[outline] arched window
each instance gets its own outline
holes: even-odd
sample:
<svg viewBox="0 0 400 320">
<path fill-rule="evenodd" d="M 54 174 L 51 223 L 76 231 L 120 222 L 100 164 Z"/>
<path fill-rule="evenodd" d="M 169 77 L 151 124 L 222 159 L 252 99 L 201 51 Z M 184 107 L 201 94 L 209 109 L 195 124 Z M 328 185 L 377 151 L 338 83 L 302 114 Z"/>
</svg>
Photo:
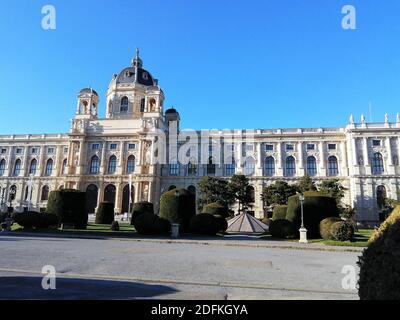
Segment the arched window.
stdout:
<svg viewBox="0 0 400 320">
<path fill-rule="evenodd" d="M 140 102 L 140 111 L 141 113 L 145 112 L 145 100 L 143 97 Z"/>
<path fill-rule="evenodd" d="M 373 174 L 382 174 L 384 171 L 384 167 L 382 155 L 379 152 L 374 154 L 372 162 L 373 170 Z"/>
<path fill-rule="evenodd" d="M 36 174 L 37 166 L 37 160 L 35 159 L 34 158 L 31 162 L 29 170 L 29 172 L 30 176 L 31 174 L 34 175 Z"/>
<path fill-rule="evenodd" d="M 90 166 L 90 174 L 97 174 L 99 173 L 100 163 L 99 158 L 97 156 L 93 156 L 91 159 Z"/>
<path fill-rule="evenodd" d="M 62 172 L 61 172 L 63 175 L 67 173 L 67 159 L 64 159 L 62 166 Z"/>
<path fill-rule="evenodd" d="M 109 159 L 108 168 L 108 174 L 114 174 L 116 172 L 117 160 L 116 156 L 112 155 Z"/>
<path fill-rule="evenodd" d="M 127 174 L 131 174 L 134 173 L 135 169 L 135 157 L 132 155 L 131 154 L 128 158 L 127 163 Z"/>
<path fill-rule="evenodd" d="M 295 159 L 293 156 L 288 156 L 286 159 L 285 167 L 286 171 L 285 169 L 286 176 L 290 177 L 295 175 L 296 174 L 296 170 Z"/>
<path fill-rule="evenodd" d="M 53 167 L 53 160 L 51 159 L 50 158 L 47 162 L 45 172 L 45 176 L 50 176 L 52 175 Z"/>
<path fill-rule="evenodd" d="M 235 174 L 236 168 L 235 161 L 233 157 L 232 157 L 230 161 L 229 162 L 231 163 L 226 163 L 225 166 L 225 172 L 226 176 L 231 176 Z"/>
<path fill-rule="evenodd" d="M 113 203 L 115 204 L 116 187 L 112 184 L 108 184 L 110 185 L 107 185 L 104 191 L 104 201 L 107 202 Z"/>
<path fill-rule="evenodd" d="M 317 174 L 317 170 L 316 159 L 314 156 L 310 156 L 308 157 L 307 158 L 307 174 L 310 176 L 315 176 Z"/>
<path fill-rule="evenodd" d="M 187 166 L 188 171 L 188 175 L 196 175 L 197 173 L 197 166 L 196 164 L 191 162 L 190 160 Z"/>
<path fill-rule="evenodd" d="M 268 176 L 274 176 L 275 174 L 275 159 L 271 156 L 265 158 L 265 175 Z"/>
<path fill-rule="evenodd" d="M 49 196 L 49 187 L 46 185 L 42 187 L 41 196 L 41 201 L 47 201 Z"/>
<path fill-rule="evenodd" d="M 3 176 L 5 172 L 6 162 L 3 158 L 0 162 L 0 176 Z"/>
<path fill-rule="evenodd" d="M 86 206 L 88 213 L 94 213 L 97 206 L 98 196 L 98 188 L 96 185 L 92 184 L 91 184 L 87 187 L 86 192 Z"/>
<path fill-rule="evenodd" d="M 255 162 L 254 158 L 250 157 L 246 159 L 244 166 L 244 174 L 247 175 L 254 175 L 255 171 Z"/>
<path fill-rule="evenodd" d="M 255 190 L 253 186 L 248 186 L 247 189 L 247 191 L 250 197 L 250 203 L 254 203 L 255 201 Z"/>
<path fill-rule="evenodd" d="M 169 166 L 169 173 L 171 176 L 175 176 L 179 175 L 180 167 L 179 163 L 171 163 Z"/>
<path fill-rule="evenodd" d="M 19 176 L 21 169 L 21 160 L 19 159 L 17 159 L 14 166 L 13 176 Z"/>
<path fill-rule="evenodd" d="M 338 161 L 336 157 L 334 156 L 330 156 L 328 159 L 328 176 L 337 176 L 339 174 L 338 165 Z"/>
<path fill-rule="evenodd" d="M 121 104 L 120 111 L 121 113 L 125 113 L 128 112 L 129 104 L 129 100 L 125 95 L 121 100 Z"/>
<path fill-rule="evenodd" d="M 207 175 L 215 175 L 216 169 L 216 167 L 214 163 L 213 162 L 213 158 L 211 157 L 209 157 L 209 160 L 207 166 Z"/>
</svg>

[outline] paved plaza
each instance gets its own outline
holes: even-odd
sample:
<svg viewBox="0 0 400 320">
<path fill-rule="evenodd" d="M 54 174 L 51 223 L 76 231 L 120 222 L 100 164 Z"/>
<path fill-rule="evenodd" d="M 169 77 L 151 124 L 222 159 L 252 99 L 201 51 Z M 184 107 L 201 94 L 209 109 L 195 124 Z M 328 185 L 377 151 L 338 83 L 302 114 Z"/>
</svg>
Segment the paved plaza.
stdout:
<svg viewBox="0 0 400 320">
<path fill-rule="evenodd" d="M 333 251 L 321 249 L 317 246 L 309 245 L 310 250 L 304 246 L 292 247 L 274 245 L 273 241 L 253 241 L 249 240 L 223 241 L 175 241 L 167 239 L 122 239 L 74 238 L 46 236 L 25 236 L 1 235 L 0 240 L 1 253 L 0 266 L 0 299 L 209 299 L 358 299 L 356 290 L 346 290 L 342 288 L 342 268 L 346 265 L 356 266 L 356 262 L 361 251 L 356 249 L 350 250 L 332 247 Z M 41 272 L 44 265 L 55 266 L 57 277 L 55 290 L 43 290 L 41 284 L 43 276 Z"/>
</svg>

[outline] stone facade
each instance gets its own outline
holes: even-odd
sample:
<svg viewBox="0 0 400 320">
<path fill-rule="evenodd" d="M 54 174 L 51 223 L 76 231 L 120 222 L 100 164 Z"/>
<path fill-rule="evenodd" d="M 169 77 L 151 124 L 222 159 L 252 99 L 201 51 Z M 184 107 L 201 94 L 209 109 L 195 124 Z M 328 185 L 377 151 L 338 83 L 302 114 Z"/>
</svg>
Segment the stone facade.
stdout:
<svg viewBox="0 0 400 320">
<path fill-rule="evenodd" d="M 329 128 L 253 130 L 251 136 L 242 141 L 244 130 L 225 130 L 208 132 L 208 138 L 194 143 L 196 147 L 191 162 L 182 164 L 171 156 L 184 143 L 176 136 L 171 138 L 172 126 L 177 126 L 178 134 L 185 136 L 185 131 L 179 131 L 180 116 L 175 109 L 164 110 L 164 94 L 157 82 L 149 72 L 142 68 L 142 61 L 137 53 L 130 66 L 112 77 L 106 97 L 106 118 L 98 118 L 98 95 L 91 87 L 80 91 L 75 115 L 69 134 L 17 135 L 0 135 L 0 199 L 8 203 L 10 188 L 16 189 L 16 197 L 12 206 L 21 211 L 28 203 L 27 185 L 30 178 L 33 182 L 31 204 L 36 209 L 46 206 L 49 191 L 64 188 L 74 188 L 87 192 L 89 210 L 93 211 L 99 202 L 106 200 L 115 202 L 115 212 L 122 213 L 128 210 L 130 201 L 152 201 L 158 211 L 160 194 L 174 186 L 196 190 L 199 179 L 205 175 L 228 177 L 234 173 L 243 173 L 248 176 L 254 189 L 255 201 L 253 208 L 256 217 L 263 217 L 264 211 L 261 196 L 262 188 L 280 179 L 294 182 L 308 172 L 317 182 L 325 179 L 338 178 L 347 189 L 344 202 L 356 208 L 359 221 L 378 221 L 379 198 L 385 193 L 388 198 L 399 200 L 400 175 L 400 117 L 390 123 L 386 115 L 384 123 L 366 123 L 364 116 L 358 124 L 351 115 L 348 126 L 340 128 Z M 166 162 L 155 161 L 155 143 L 162 141 L 161 136 L 165 137 Z M 207 161 L 199 161 L 202 150 L 208 151 Z M 129 194 L 129 182 L 131 178 L 132 183 L 131 198 Z M 173 148 L 171 139 L 177 139 Z M 229 163 L 228 158 L 235 158 L 234 162 Z"/>
</svg>

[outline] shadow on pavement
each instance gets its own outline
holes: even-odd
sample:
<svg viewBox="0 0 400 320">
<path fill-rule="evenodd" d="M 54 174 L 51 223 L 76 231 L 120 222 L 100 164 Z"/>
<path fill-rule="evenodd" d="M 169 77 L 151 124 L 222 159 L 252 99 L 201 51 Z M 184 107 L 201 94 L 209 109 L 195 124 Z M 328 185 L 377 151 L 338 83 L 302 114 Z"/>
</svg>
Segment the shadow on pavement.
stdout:
<svg viewBox="0 0 400 320">
<path fill-rule="evenodd" d="M 171 287 L 163 285 L 153 285 L 135 282 L 90 279 L 68 278 L 56 278 L 56 290 L 46 290 L 42 289 L 42 277 L 30 276 L 6 276 L 0 278 L 0 299 L 22 300 L 29 299 L 42 300 L 40 299 L 57 300 L 74 300 L 78 299 L 82 300 L 101 299 L 116 299 L 120 300 L 129 299 L 158 298 L 162 296 L 177 292 L 177 290 Z"/>
</svg>

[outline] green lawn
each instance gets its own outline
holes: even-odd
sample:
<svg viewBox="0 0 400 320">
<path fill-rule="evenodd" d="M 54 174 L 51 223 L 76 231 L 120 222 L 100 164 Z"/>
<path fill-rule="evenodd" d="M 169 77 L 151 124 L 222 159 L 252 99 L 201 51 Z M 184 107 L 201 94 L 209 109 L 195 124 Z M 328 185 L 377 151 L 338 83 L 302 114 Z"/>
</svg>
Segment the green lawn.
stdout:
<svg viewBox="0 0 400 320">
<path fill-rule="evenodd" d="M 120 229 L 119 231 L 113 231 L 110 229 L 110 225 L 99 224 L 89 223 L 86 229 L 69 229 L 65 230 L 57 229 L 52 229 L 34 230 L 39 233 L 42 232 L 62 233 L 66 234 L 70 233 L 77 234 L 81 233 L 82 234 L 102 234 L 106 233 L 108 235 L 128 235 L 136 232 L 133 226 L 132 226 L 127 223 L 119 223 Z M 22 227 L 18 224 L 14 223 L 11 229 L 13 231 L 22 231 Z"/>
<path fill-rule="evenodd" d="M 337 246 L 347 246 L 362 247 L 366 247 L 369 239 L 374 231 L 373 229 L 359 229 L 355 234 L 354 239 L 351 241 L 344 241 L 344 242 L 332 240 L 314 239 L 313 239 L 308 242 L 315 243 L 320 243 L 328 245 Z"/>
</svg>

